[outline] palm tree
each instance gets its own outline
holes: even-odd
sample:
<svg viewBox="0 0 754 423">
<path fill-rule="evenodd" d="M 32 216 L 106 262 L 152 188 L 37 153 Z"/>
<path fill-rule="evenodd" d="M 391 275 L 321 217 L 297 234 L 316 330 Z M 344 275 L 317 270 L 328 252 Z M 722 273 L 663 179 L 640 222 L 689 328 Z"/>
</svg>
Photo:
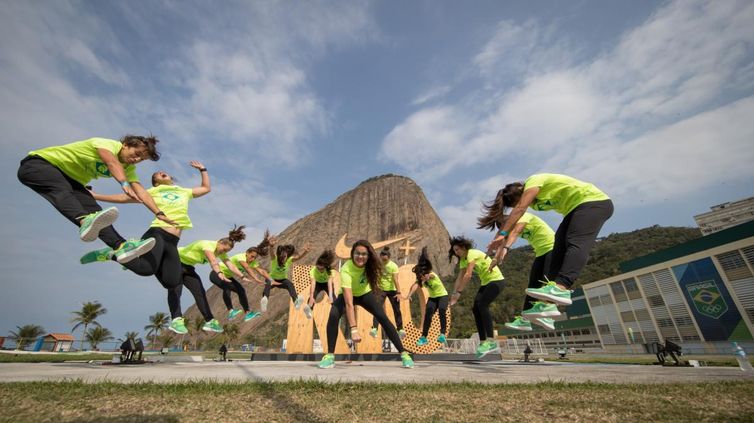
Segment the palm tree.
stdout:
<svg viewBox="0 0 754 423">
<path fill-rule="evenodd" d="M 153 343 L 152 344 L 154 349 L 156 343 L 156 338 L 159 333 L 161 333 L 164 328 L 168 326 L 170 319 L 164 312 L 158 312 L 149 317 L 150 324 L 144 327 L 147 332 L 146 336 L 152 336 Z"/>
<path fill-rule="evenodd" d="M 228 348 L 230 349 L 231 344 L 238 338 L 240 330 L 238 325 L 234 323 L 226 323 L 223 327 L 223 334 L 225 338 Z"/>
<path fill-rule="evenodd" d="M 87 327 L 91 324 L 95 325 L 99 327 L 100 325 L 96 320 L 98 317 L 107 313 L 107 311 L 99 302 L 95 301 L 96 302 L 87 302 L 82 304 L 82 308 L 80 311 L 76 311 L 72 313 L 75 317 L 71 321 L 71 323 L 76 323 L 71 332 L 76 330 L 79 326 L 83 325 L 84 334 L 87 334 Z M 81 345 L 81 349 L 83 349 L 84 340 L 85 336 L 82 336 Z"/>
<path fill-rule="evenodd" d="M 158 345 L 162 348 L 169 347 L 172 342 L 174 341 L 174 337 L 172 332 L 168 331 L 162 331 L 160 335 L 157 337 Z"/>
<path fill-rule="evenodd" d="M 195 341 L 194 349 L 198 351 L 199 345 L 199 341 L 203 332 L 202 329 L 204 325 L 204 320 L 200 318 L 196 318 L 196 319 L 192 321 L 193 325 L 192 330 L 192 332 L 195 332 L 194 337 L 194 343 Z"/>
<path fill-rule="evenodd" d="M 85 333 L 85 337 L 86 341 L 90 343 L 92 349 L 96 350 L 99 343 L 114 339 L 109 329 L 98 326 L 90 329 Z"/>
<path fill-rule="evenodd" d="M 10 331 L 10 338 L 15 340 L 16 344 L 16 349 L 20 350 L 24 348 L 28 342 L 37 338 L 45 333 L 44 328 L 38 325 L 29 324 L 22 326 L 17 326 L 17 331 Z"/>
<path fill-rule="evenodd" d="M 133 340 L 135 341 L 138 337 L 139 333 L 135 331 L 127 331 L 124 336 L 123 338 L 119 338 L 118 341 L 123 342 L 127 341 L 128 340 Z"/>
</svg>

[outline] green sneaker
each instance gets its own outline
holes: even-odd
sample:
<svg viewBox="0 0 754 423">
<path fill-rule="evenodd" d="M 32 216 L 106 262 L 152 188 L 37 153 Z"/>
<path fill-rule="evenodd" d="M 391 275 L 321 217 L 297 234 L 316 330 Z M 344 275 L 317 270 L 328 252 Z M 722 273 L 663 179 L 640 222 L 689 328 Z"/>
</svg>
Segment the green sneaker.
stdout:
<svg viewBox="0 0 754 423">
<path fill-rule="evenodd" d="M 81 240 L 87 242 L 91 242 L 97 239 L 100 231 L 105 228 L 113 224 L 118 217 L 119 213 L 117 207 L 110 207 L 110 208 L 84 216 L 80 223 L 79 234 Z"/>
<path fill-rule="evenodd" d="M 401 340 L 405 338 L 406 336 L 406 331 L 403 329 L 399 329 L 401 330 L 398 330 L 399 337 Z"/>
<path fill-rule="evenodd" d="M 437 342 L 443 344 L 447 342 L 446 335 L 444 334 L 440 334 L 437 339 Z"/>
<path fill-rule="evenodd" d="M 326 369 L 333 368 L 335 364 L 335 361 L 334 354 L 325 354 L 320 362 L 319 361 L 318 367 L 321 369 Z"/>
<path fill-rule="evenodd" d="M 118 249 L 114 250 L 113 254 L 118 262 L 122 264 L 130 261 L 150 251 L 154 246 L 156 242 L 154 238 L 148 238 L 143 240 L 130 240 L 123 243 Z"/>
<path fill-rule="evenodd" d="M 555 330 L 554 320 L 551 318 L 542 317 L 538 317 L 533 320 L 533 324 L 534 323 L 546 329 L 551 331 Z"/>
<path fill-rule="evenodd" d="M 543 301 L 534 302 L 531 308 L 523 311 L 522 316 L 526 318 L 547 317 L 553 317 L 560 316 L 561 314 L 558 309 L 556 304 L 541 302 Z"/>
<path fill-rule="evenodd" d="M 106 262 L 111 260 L 113 253 L 112 248 L 108 247 L 105 248 L 91 251 L 87 253 L 80 258 L 80 264 L 87 264 L 97 262 Z"/>
<path fill-rule="evenodd" d="M 419 346 L 423 346 L 428 344 L 428 341 L 426 337 L 422 336 L 416 341 L 416 345 Z"/>
<path fill-rule="evenodd" d="M 401 355 L 402 363 L 402 367 L 407 368 L 413 368 L 414 364 L 413 360 L 410 355 L 407 351 L 404 351 Z"/>
<path fill-rule="evenodd" d="M 169 326 L 169 329 L 174 332 L 178 334 L 185 334 L 189 333 L 185 325 L 184 318 L 182 317 L 173 318 Z"/>
<path fill-rule="evenodd" d="M 546 281 L 544 286 L 540 288 L 527 288 L 525 292 L 528 295 L 537 299 L 554 303 L 558 305 L 572 305 L 571 295 L 571 291 L 566 289 L 562 289 L 557 286 L 555 282 L 550 281 Z"/>
<path fill-rule="evenodd" d="M 378 329 L 376 327 L 372 327 L 369 332 L 369 335 L 374 338 L 376 338 L 378 333 Z"/>
<path fill-rule="evenodd" d="M 520 316 L 516 316 L 513 322 L 507 323 L 506 322 L 504 326 L 510 329 L 521 331 L 532 331 L 532 327 L 530 321 Z"/>
<path fill-rule="evenodd" d="M 247 313 L 244 318 L 243 321 L 246 322 L 260 315 L 262 313 L 251 311 Z"/>
<path fill-rule="evenodd" d="M 227 315 L 227 319 L 230 320 L 232 320 L 241 313 L 241 310 L 239 309 L 230 309 Z"/>
<path fill-rule="evenodd" d="M 202 330 L 209 332 L 222 333 L 223 329 L 217 319 L 211 319 L 213 320 L 207 322 L 203 325 Z"/>
<path fill-rule="evenodd" d="M 304 301 L 304 299 L 302 296 L 298 296 L 294 302 L 294 306 L 295 310 L 299 310 Z"/>
<path fill-rule="evenodd" d="M 498 345 L 495 341 L 486 340 L 481 343 L 477 349 L 476 354 L 476 359 L 480 359 L 490 353 L 500 352 L 500 349 Z"/>
</svg>

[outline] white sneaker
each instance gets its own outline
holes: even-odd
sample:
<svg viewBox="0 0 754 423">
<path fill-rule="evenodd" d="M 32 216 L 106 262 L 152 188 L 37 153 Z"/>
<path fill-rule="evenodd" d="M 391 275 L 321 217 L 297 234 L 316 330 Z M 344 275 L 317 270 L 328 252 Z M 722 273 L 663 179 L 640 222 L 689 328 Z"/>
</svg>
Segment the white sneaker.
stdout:
<svg viewBox="0 0 754 423">
<path fill-rule="evenodd" d="M 262 297 L 260 303 L 261 312 L 266 312 L 267 310 L 268 302 L 268 298 L 266 297 Z"/>
</svg>

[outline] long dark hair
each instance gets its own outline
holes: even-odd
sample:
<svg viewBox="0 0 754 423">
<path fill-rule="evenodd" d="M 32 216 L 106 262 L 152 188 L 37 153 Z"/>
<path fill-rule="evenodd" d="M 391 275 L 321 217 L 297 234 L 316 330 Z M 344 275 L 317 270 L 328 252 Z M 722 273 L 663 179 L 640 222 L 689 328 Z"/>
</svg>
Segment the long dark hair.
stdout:
<svg viewBox="0 0 754 423">
<path fill-rule="evenodd" d="M 478 218 L 478 229 L 482 229 L 495 230 L 501 226 L 504 218 L 505 209 L 514 207 L 519 202 L 523 192 L 524 183 L 519 182 L 508 184 L 498 192 L 495 198 L 492 202 L 483 204 L 483 210 L 484 214 Z"/>
<path fill-rule="evenodd" d="M 247 237 L 243 231 L 245 225 L 238 226 L 234 225 L 233 230 L 229 231 L 228 236 L 220 239 L 217 243 L 222 243 L 228 245 L 232 248 L 236 244 L 234 243 L 242 241 Z"/>
<path fill-rule="evenodd" d="M 276 259 L 279 266 L 283 266 L 286 262 L 281 260 L 282 253 L 286 253 L 286 260 L 295 254 L 295 246 L 291 244 L 284 244 L 282 245 L 278 245 L 276 252 Z"/>
<path fill-rule="evenodd" d="M 246 253 L 256 252 L 259 257 L 265 257 L 269 253 L 270 245 L 271 245 L 270 240 L 270 233 L 268 228 L 265 231 L 263 240 L 256 246 L 252 246 L 246 250 Z"/>
<path fill-rule="evenodd" d="M 328 250 L 323 251 L 316 261 L 315 265 L 324 267 L 327 274 L 330 275 L 332 270 L 332 265 L 335 259 L 335 255 L 333 251 L 328 249 Z"/>
<path fill-rule="evenodd" d="M 370 242 L 366 240 L 357 240 L 352 246 L 350 257 L 353 260 L 355 249 L 360 246 L 362 246 L 366 248 L 368 252 L 368 258 L 365 267 L 365 274 L 372 290 L 379 291 L 378 283 L 382 275 L 382 264 Z"/>
<path fill-rule="evenodd" d="M 462 247 L 467 250 L 471 250 L 474 246 L 474 242 L 468 239 L 461 235 L 459 236 L 453 237 L 449 239 L 450 247 L 448 254 L 448 261 L 451 262 L 453 257 L 457 256 L 452 248 L 457 245 Z"/>
<path fill-rule="evenodd" d="M 121 138 L 121 142 L 124 146 L 131 147 L 135 147 L 142 146 L 146 147 L 147 153 L 150 160 L 155 161 L 159 161 L 160 155 L 157 149 L 156 144 L 160 142 L 156 137 L 150 134 L 149 136 L 139 136 L 128 134 Z"/>
<path fill-rule="evenodd" d="M 427 248 L 425 245 L 422 249 L 416 265 L 412 269 L 416 276 L 419 286 L 424 286 L 424 282 L 422 281 L 421 277 L 431 272 L 433 268 L 431 261 L 429 260 Z"/>
</svg>

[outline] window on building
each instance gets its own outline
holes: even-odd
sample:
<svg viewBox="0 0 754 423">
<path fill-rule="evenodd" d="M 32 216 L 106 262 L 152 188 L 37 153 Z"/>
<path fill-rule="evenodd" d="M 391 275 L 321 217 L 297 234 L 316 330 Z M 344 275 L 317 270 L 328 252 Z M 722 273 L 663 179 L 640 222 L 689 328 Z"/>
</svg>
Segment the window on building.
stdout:
<svg viewBox="0 0 754 423">
<path fill-rule="evenodd" d="M 611 333 L 608 325 L 599 325 L 598 328 L 600 334 L 603 335 L 610 335 Z"/>
<path fill-rule="evenodd" d="M 742 256 L 738 250 L 723 253 L 716 256 L 729 281 L 735 281 L 751 277 L 752 275 Z"/>
<path fill-rule="evenodd" d="M 654 295 L 648 297 L 647 300 L 651 308 L 652 307 L 657 307 L 664 306 L 665 304 L 663 299 L 661 295 Z"/>
<path fill-rule="evenodd" d="M 674 326 L 673 323 L 672 319 L 668 318 L 665 318 L 661 319 L 657 319 L 657 323 L 658 327 L 664 328 L 668 328 L 668 327 L 672 328 Z"/>
</svg>

